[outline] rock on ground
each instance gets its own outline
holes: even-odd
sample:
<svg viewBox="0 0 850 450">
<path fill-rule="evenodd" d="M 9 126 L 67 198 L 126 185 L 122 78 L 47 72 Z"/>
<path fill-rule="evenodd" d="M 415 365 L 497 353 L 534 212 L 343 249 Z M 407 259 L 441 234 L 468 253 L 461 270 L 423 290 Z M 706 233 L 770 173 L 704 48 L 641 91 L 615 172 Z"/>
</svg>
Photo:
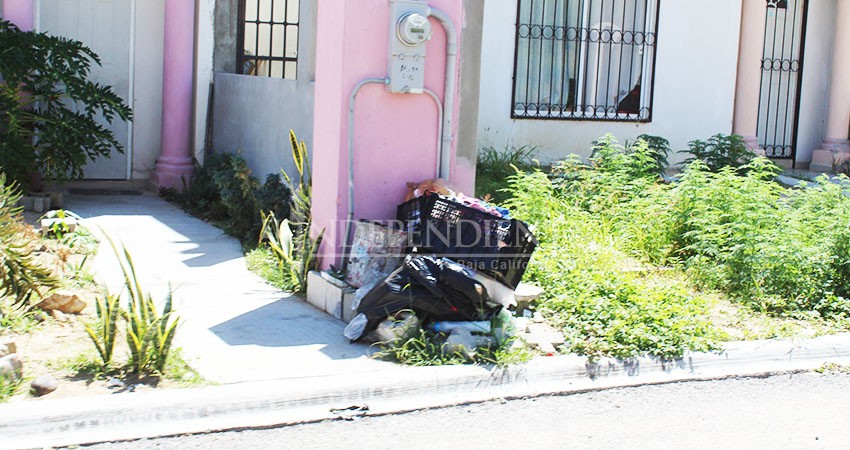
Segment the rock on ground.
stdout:
<svg viewBox="0 0 850 450">
<path fill-rule="evenodd" d="M 19 382 L 23 376 L 22 364 L 19 357 L 16 353 L 13 353 L 0 358 L 0 378 L 4 378 L 13 382 Z"/>
<path fill-rule="evenodd" d="M 47 311 L 57 310 L 63 313 L 70 314 L 79 314 L 86 308 L 86 303 L 79 299 L 77 295 L 73 293 L 65 291 L 57 291 L 52 294 L 35 306 L 38 308 Z"/>
<path fill-rule="evenodd" d="M 16 345 L 13 341 L 6 339 L 0 339 L 0 358 L 11 354 L 16 353 Z"/>
<path fill-rule="evenodd" d="M 47 375 L 42 375 L 33 380 L 31 384 L 31 388 L 34 395 L 38 396 L 42 396 L 50 393 L 54 391 L 58 388 L 58 381 L 53 376 Z"/>
</svg>

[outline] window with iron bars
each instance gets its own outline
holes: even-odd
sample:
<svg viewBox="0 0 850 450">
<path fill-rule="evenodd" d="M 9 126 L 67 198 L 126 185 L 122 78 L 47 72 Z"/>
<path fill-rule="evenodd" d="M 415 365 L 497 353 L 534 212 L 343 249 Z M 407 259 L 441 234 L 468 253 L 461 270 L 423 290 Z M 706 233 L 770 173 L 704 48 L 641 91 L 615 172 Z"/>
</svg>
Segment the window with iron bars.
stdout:
<svg viewBox="0 0 850 450">
<path fill-rule="evenodd" d="M 511 118 L 532 119 L 594 120 L 649 122 L 652 117 L 652 97 L 659 0 L 518 0 Z"/>
<path fill-rule="evenodd" d="M 241 74 L 289 79 L 296 79 L 298 61 L 299 19 L 300 0 L 239 0 L 239 23 L 237 48 L 243 51 L 237 51 L 237 69 Z"/>
</svg>

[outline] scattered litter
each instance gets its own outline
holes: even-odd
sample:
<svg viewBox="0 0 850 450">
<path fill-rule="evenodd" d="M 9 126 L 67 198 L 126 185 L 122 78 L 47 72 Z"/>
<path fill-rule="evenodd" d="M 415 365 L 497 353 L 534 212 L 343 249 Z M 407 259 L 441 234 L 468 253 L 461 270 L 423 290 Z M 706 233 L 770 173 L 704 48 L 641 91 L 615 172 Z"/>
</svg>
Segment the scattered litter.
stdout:
<svg viewBox="0 0 850 450">
<path fill-rule="evenodd" d="M 411 311 L 402 311 L 388 318 L 380 323 L 374 332 L 374 341 L 390 345 L 400 340 L 404 340 L 414 336 L 420 328 L 420 322 L 417 316 Z"/>
<path fill-rule="evenodd" d="M 526 341 L 522 336 L 529 331 L 529 322 L 542 322 L 542 317 L 532 309 L 542 290 L 520 282 L 537 243 L 528 225 L 510 216 L 510 211 L 481 200 L 464 196 L 442 179 L 432 179 L 417 183 L 409 181 L 407 196 L 397 209 L 397 218 L 402 230 L 363 220 L 357 224 L 352 237 L 345 281 L 355 289 L 351 305 L 355 315 L 345 328 L 344 336 L 352 342 L 367 339 L 386 345 L 392 345 L 415 336 L 424 327 L 445 341 L 443 351 L 471 356 L 482 348 L 493 348 L 513 341 L 512 346 L 524 346 Z M 541 350 L 554 352 L 553 339 L 539 332 L 528 336 Z M 513 309 L 524 318 L 517 319 L 508 309 Z M 336 411 L 349 411 L 358 409 L 344 408 Z"/>
<path fill-rule="evenodd" d="M 440 321 L 430 324 L 429 328 L 437 332 L 451 333 L 456 330 L 464 330 L 468 332 L 490 333 L 491 329 L 491 323 L 488 321 L 466 321 L 460 322 Z"/>
<path fill-rule="evenodd" d="M 331 408 L 330 412 L 338 416 L 340 419 L 349 421 L 358 419 L 364 416 L 368 413 L 369 409 L 368 405 L 365 404 L 361 405 L 354 405 L 346 407 L 340 408 Z"/>
<path fill-rule="evenodd" d="M 110 376 L 107 380 L 107 388 L 113 389 L 114 388 L 124 389 L 126 386 L 125 382 L 116 377 L 112 376 Z"/>
<path fill-rule="evenodd" d="M 380 323 L 390 315 L 403 310 L 413 310 L 422 321 L 473 321 L 490 320 L 498 314 L 501 305 L 490 302 L 486 290 L 482 285 L 473 279 L 465 267 L 448 259 L 425 256 L 408 255 L 401 266 L 365 295 L 356 312 L 366 315 L 367 322 L 360 335 L 353 339 L 355 328 L 350 329 L 346 337 L 355 341 L 377 328 Z"/>
<path fill-rule="evenodd" d="M 459 353 L 469 357 L 473 357 L 478 348 L 487 348 L 494 347 L 496 343 L 495 339 L 491 336 L 472 334 L 467 329 L 458 328 L 453 330 L 447 339 L 445 349 L 447 353 Z"/>
<path fill-rule="evenodd" d="M 391 228 L 375 222 L 361 220 L 356 225 L 347 267 L 346 280 L 351 287 L 358 288 L 374 283 L 385 277 L 397 267 L 401 261 L 401 256 L 407 240 L 407 232 Z"/>
</svg>

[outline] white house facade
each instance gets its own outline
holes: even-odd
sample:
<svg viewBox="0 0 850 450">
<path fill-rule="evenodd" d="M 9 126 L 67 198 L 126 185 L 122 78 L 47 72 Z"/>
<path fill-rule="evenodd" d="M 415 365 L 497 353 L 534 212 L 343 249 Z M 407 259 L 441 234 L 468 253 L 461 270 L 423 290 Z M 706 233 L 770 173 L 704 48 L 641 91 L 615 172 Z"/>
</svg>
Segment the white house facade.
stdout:
<svg viewBox="0 0 850 450">
<path fill-rule="evenodd" d="M 478 138 L 480 146 L 533 146 L 542 160 L 556 160 L 572 153 L 588 157 L 593 140 L 609 132 L 623 141 L 645 134 L 668 138 L 674 151 L 685 149 L 688 142 L 720 133 L 739 134 L 783 165 L 807 169 L 815 158 L 813 169 L 830 170 L 832 161 L 850 155 L 847 139 L 850 103 L 845 97 L 850 91 L 843 81 L 850 59 L 841 53 L 850 43 L 842 34 L 850 21 L 848 0 L 718 0 L 710 2 L 687 0 L 487 0 L 485 8 Z"/>
</svg>

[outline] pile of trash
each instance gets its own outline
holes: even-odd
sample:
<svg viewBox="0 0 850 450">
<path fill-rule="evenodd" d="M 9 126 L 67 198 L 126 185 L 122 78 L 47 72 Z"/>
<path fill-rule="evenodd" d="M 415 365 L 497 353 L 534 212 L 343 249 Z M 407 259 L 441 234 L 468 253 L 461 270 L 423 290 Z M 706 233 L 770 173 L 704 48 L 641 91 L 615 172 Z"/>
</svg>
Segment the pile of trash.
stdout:
<svg viewBox="0 0 850 450">
<path fill-rule="evenodd" d="M 436 179 L 418 183 L 408 183 L 409 193 L 398 209 L 398 221 L 388 224 L 362 220 L 356 226 L 346 262 L 345 281 L 356 290 L 352 307 L 356 313 L 345 329 L 344 336 L 353 342 L 367 340 L 392 346 L 418 335 L 423 328 L 445 338 L 444 352 L 471 355 L 481 347 L 496 348 L 506 343 L 518 330 L 515 318 L 509 309 L 517 307 L 516 290 L 537 242 L 526 224 L 510 217 L 510 211 L 483 201 L 453 193 L 443 180 Z"/>
</svg>

